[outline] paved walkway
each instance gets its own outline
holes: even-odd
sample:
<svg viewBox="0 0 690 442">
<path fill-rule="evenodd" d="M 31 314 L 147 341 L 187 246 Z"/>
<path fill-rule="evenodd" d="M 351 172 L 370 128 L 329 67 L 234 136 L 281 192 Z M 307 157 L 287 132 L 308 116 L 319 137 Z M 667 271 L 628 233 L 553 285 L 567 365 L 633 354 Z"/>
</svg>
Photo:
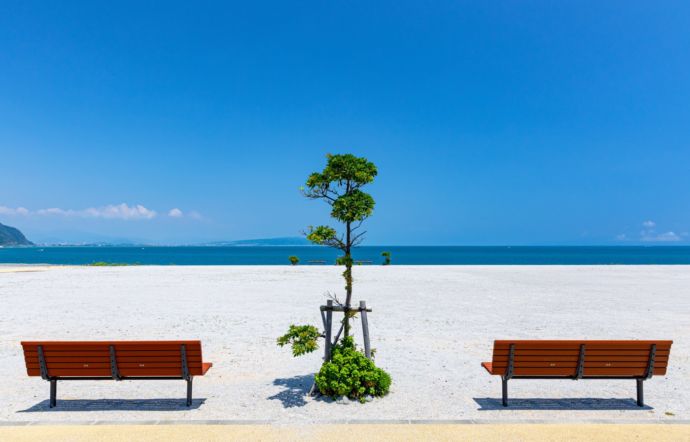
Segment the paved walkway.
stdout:
<svg viewBox="0 0 690 442">
<path fill-rule="evenodd" d="M 326 440 L 331 441 L 383 441 L 387 440 L 404 441 L 434 440 L 443 441 L 526 441 L 530 440 L 549 441 L 578 441 L 589 442 L 619 440 L 652 441 L 690 441 L 690 425 L 660 424 L 581 424 L 481 424 L 477 425 L 459 424 L 422 424 L 418 425 L 400 424 L 383 424 L 375 425 L 364 424 L 360 425 L 304 425 L 300 426 L 258 425 L 98 425 L 94 426 L 68 425 L 60 426 L 50 425 L 6 426 L 0 427 L 0 441 L 29 441 L 42 440 L 79 442 L 84 441 L 124 441 L 139 440 L 172 442 L 177 441 L 225 441 L 229 440 L 296 441 Z"/>
</svg>

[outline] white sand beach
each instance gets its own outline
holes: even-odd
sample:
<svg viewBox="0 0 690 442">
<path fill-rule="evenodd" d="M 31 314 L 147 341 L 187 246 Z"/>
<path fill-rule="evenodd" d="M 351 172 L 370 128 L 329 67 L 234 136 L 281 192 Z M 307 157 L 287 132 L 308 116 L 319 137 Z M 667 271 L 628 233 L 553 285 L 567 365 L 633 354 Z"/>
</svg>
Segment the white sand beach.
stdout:
<svg viewBox="0 0 690 442">
<path fill-rule="evenodd" d="M 364 299 L 374 309 L 369 317 L 373 347 L 377 348 L 377 363 L 394 377 L 390 395 L 369 403 L 334 404 L 305 395 L 320 364 L 322 352 L 294 359 L 287 348 L 278 348 L 274 341 L 292 323 L 320 323 L 318 308 L 327 290 L 343 293 L 340 267 L 257 267 L 251 266 L 143 267 L 45 267 L 29 272 L 6 271 L 0 274 L 0 359 L 0 421 L 5 422 L 32 421 L 55 422 L 248 421 L 286 423 L 326 423 L 334 421 L 385 421 L 574 422 L 588 421 L 647 422 L 690 420 L 690 266 L 368 266 L 355 268 L 355 300 Z M 58 384 L 58 408 L 48 409 L 48 382 L 26 376 L 20 340 L 56 340 L 202 339 L 205 359 L 215 364 L 206 376 L 195 379 L 194 403 L 191 409 L 184 407 L 184 381 L 63 382 Z M 492 340 L 501 338 L 674 339 L 667 375 L 645 382 L 645 409 L 635 406 L 635 382 L 616 380 L 569 381 L 511 380 L 510 384 L 511 408 L 500 407 L 500 378 L 486 374 L 479 362 L 491 360 Z"/>
</svg>

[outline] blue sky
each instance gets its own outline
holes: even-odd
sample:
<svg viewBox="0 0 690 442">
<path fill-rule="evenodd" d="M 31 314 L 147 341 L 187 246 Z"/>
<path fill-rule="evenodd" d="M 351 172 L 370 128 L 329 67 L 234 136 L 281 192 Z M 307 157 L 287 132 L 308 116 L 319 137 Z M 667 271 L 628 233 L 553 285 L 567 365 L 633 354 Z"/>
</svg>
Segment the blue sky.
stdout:
<svg viewBox="0 0 690 442">
<path fill-rule="evenodd" d="M 298 189 L 309 173 L 322 167 L 328 152 L 363 154 L 378 165 L 380 176 L 370 189 L 378 204 L 368 226 L 368 244 L 689 244 L 690 221 L 690 2 L 545 1 L 495 2 L 206 2 L 50 2 L 10 1 L 0 7 L 0 222 L 18 227 L 35 239 L 135 238 L 166 243 L 297 235 L 306 225 L 327 222 L 327 206 L 301 198 Z"/>
</svg>

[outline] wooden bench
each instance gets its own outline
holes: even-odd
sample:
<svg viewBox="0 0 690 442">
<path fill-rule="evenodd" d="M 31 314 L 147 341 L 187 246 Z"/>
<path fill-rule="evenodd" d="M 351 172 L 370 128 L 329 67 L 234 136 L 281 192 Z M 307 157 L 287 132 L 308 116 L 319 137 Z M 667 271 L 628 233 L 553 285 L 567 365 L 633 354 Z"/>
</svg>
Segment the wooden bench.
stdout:
<svg viewBox="0 0 690 442">
<path fill-rule="evenodd" d="M 187 407 L 192 405 L 192 381 L 194 376 L 203 376 L 213 364 L 203 362 L 200 341 L 32 341 L 22 343 L 28 376 L 40 376 L 45 380 L 50 382 L 50 408 L 56 407 L 57 380 L 163 380 L 180 379 L 187 381 Z"/>
<path fill-rule="evenodd" d="M 614 341 L 590 340 L 495 340 L 494 345 L 492 362 L 485 362 L 481 364 L 490 374 L 502 376 L 502 404 L 506 407 L 508 398 L 507 383 L 511 379 L 635 379 L 637 383 L 637 403 L 640 407 L 644 406 L 643 391 L 643 382 L 655 375 L 665 375 L 672 343 L 670 340 L 656 341 L 620 340 Z"/>
</svg>

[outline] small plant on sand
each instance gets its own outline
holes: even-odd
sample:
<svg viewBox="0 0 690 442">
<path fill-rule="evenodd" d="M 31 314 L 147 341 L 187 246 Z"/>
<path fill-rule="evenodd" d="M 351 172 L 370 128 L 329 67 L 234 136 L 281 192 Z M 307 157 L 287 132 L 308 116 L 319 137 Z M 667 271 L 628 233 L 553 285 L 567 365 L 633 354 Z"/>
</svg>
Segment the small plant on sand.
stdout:
<svg viewBox="0 0 690 442">
<path fill-rule="evenodd" d="M 277 340 L 278 345 L 282 347 L 289 344 L 291 345 L 293 356 L 300 356 L 315 351 L 318 347 L 317 339 L 322 336 L 316 327 L 309 325 L 295 326 L 297 325 L 291 325 L 288 332 Z"/>
<path fill-rule="evenodd" d="M 293 256 L 289 256 L 288 258 L 290 262 L 293 266 L 298 264 L 299 263 L 299 259 L 297 256 L 291 255 Z"/>
<path fill-rule="evenodd" d="M 327 156 L 327 164 L 323 171 L 312 173 L 301 190 L 307 198 L 324 201 L 331 207 L 331 217 L 343 224 L 344 231 L 340 236 L 334 228 L 326 225 L 310 226 L 305 234 L 308 240 L 315 244 L 329 246 L 337 249 L 344 254 L 336 259 L 336 264 L 344 266 L 345 298 L 342 302 L 334 295 L 329 295 L 344 314 L 341 331 L 335 337 L 330 352 L 315 379 L 316 386 L 322 394 L 330 396 L 346 396 L 364 401 L 366 396 L 381 396 L 387 394 L 391 381 L 390 376 L 356 348 L 350 329 L 350 322 L 360 310 L 352 308 L 353 281 L 352 270 L 353 264 L 352 249 L 361 243 L 366 232 L 359 230 L 364 222 L 373 212 L 375 203 L 371 195 L 362 191 L 362 187 L 372 182 L 377 174 L 377 167 L 365 158 L 344 154 Z M 288 333 L 278 339 L 278 346 L 291 345 L 294 357 L 311 352 L 318 348 L 317 338 L 326 337 L 316 327 L 308 325 L 291 325 Z"/>
<path fill-rule="evenodd" d="M 383 265 L 390 265 L 391 263 L 391 252 L 387 251 L 385 251 L 381 253 L 381 255 L 384 259 Z"/>
<path fill-rule="evenodd" d="M 113 262 L 97 261 L 86 265 L 89 265 L 87 266 L 102 267 L 110 267 L 125 266 L 129 266 L 138 265 L 138 263 L 117 263 Z"/>
</svg>

